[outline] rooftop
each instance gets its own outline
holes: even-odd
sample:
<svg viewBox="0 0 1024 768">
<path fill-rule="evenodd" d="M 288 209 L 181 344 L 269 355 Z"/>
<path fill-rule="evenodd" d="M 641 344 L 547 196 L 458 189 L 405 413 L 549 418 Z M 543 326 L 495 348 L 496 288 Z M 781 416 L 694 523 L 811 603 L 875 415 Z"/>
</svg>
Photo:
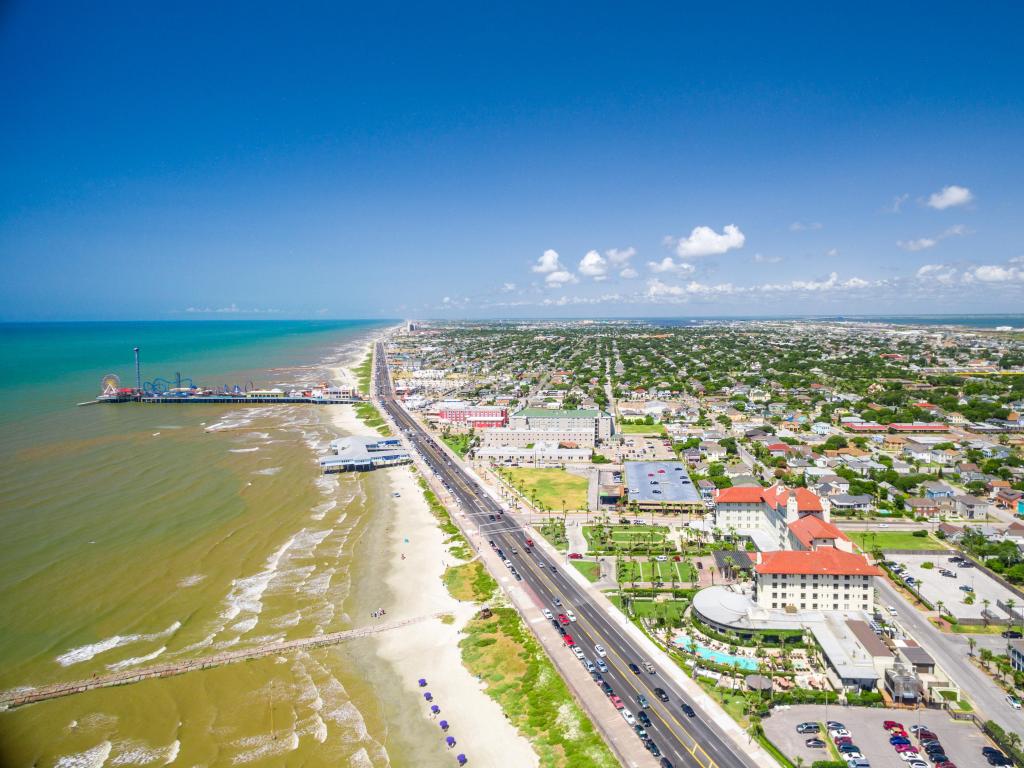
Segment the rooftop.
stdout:
<svg viewBox="0 0 1024 768">
<path fill-rule="evenodd" d="M 596 418 L 602 415 L 602 411 L 595 409 L 552 409 L 532 407 L 525 408 L 513 414 L 513 417 L 526 418 Z"/>
<path fill-rule="evenodd" d="M 881 571 L 876 567 L 869 564 L 864 556 L 830 548 L 809 551 L 778 551 L 761 553 L 754 570 L 759 574 L 802 574 L 853 575 L 876 576 L 881 575 Z"/>
<path fill-rule="evenodd" d="M 701 501 L 700 494 L 681 462 L 675 461 L 663 462 L 625 462 L 626 483 L 631 501 L 675 503 L 682 502 L 691 502 L 696 503 Z"/>
<path fill-rule="evenodd" d="M 850 540 L 843 532 L 834 525 L 813 515 L 808 515 L 790 524 L 789 529 L 802 545 L 809 548 L 814 539 L 835 539 Z"/>
</svg>

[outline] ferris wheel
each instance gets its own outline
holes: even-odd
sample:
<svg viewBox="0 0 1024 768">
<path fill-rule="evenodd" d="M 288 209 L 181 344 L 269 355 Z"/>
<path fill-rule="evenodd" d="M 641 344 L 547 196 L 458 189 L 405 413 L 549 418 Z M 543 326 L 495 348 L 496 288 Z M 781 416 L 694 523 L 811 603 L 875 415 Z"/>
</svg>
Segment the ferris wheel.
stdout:
<svg viewBox="0 0 1024 768">
<path fill-rule="evenodd" d="M 101 383 L 101 393 L 105 395 L 111 395 L 116 394 L 120 389 L 120 380 L 117 374 L 111 373 L 104 376 Z"/>
</svg>

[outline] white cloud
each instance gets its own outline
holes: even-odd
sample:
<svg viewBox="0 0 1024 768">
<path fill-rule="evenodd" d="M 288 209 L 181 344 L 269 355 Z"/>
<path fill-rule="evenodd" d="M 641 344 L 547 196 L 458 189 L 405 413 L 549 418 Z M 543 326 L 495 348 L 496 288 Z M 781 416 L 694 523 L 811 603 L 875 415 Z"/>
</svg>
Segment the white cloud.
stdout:
<svg viewBox="0 0 1024 768">
<path fill-rule="evenodd" d="M 909 198 L 909 194 L 905 193 L 893 198 L 892 202 L 890 204 L 885 210 L 891 213 L 900 213 L 903 205 Z"/>
<path fill-rule="evenodd" d="M 501 291 L 507 293 L 515 291 L 517 287 L 516 283 L 512 282 L 504 282 Z"/>
<path fill-rule="evenodd" d="M 962 278 L 966 282 L 1001 283 L 1024 282 L 1024 269 L 1017 266 L 983 265 L 967 270 Z"/>
<path fill-rule="evenodd" d="M 938 240 L 931 238 L 917 238 L 919 239 L 908 241 L 896 241 L 899 248 L 913 252 L 924 250 L 935 246 L 938 242 Z"/>
<path fill-rule="evenodd" d="M 940 264 L 927 264 L 920 267 L 915 274 L 916 278 L 922 280 L 931 280 L 943 285 L 949 285 L 953 283 L 958 270 L 950 265 Z"/>
<path fill-rule="evenodd" d="M 766 256 L 760 253 L 756 253 L 753 257 L 753 261 L 756 263 L 763 263 L 774 264 L 778 263 L 782 261 L 782 257 L 776 256 Z"/>
<path fill-rule="evenodd" d="M 839 249 L 834 247 L 825 252 L 825 256 L 830 257 L 837 257 L 839 254 Z"/>
<path fill-rule="evenodd" d="M 622 266 L 628 263 L 631 258 L 636 254 L 636 249 L 632 247 L 628 247 L 624 249 L 613 248 L 605 251 L 605 255 L 611 265 L 618 266 Z"/>
<path fill-rule="evenodd" d="M 930 195 L 926 203 L 930 207 L 934 209 L 941 210 L 948 208 L 967 204 L 973 200 L 973 194 L 969 188 L 956 185 L 950 185 L 945 187 L 939 192 L 934 193 Z"/>
<path fill-rule="evenodd" d="M 185 313 L 194 314 L 281 314 L 281 309 L 265 308 L 255 308 L 247 309 L 238 307 L 234 302 L 229 305 L 224 307 L 215 308 L 190 306 L 184 310 Z"/>
<path fill-rule="evenodd" d="M 661 273 L 691 274 L 695 271 L 695 267 L 691 264 L 684 262 L 676 262 L 671 256 L 666 256 L 660 262 L 648 261 L 648 267 L 652 272 Z"/>
<path fill-rule="evenodd" d="M 553 249 L 547 249 L 532 267 L 532 272 L 545 274 L 555 272 L 563 269 L 560 260 L 559 254 Z"/>
<path fill-rule="evenodd" d="M 785 283 L 763 284 L 759 290 L 766 292 L 823 292 L 835 290 L 847 290 L 864 288 L 876 284 L 859 277 L 852 277 L 845 280 L 840 280 L 836 272 L 831 272 L 825 280 L 795 280 Z"/>
<path fill-rule="evenodd" d="M 556 271 L 548 273 L 545 279 L 545 283 L 550 286 L 558 286 L 577 283 L 579 279 L 572 273 L 564 269 L 560 269 Z"/>
<path fill-rule="evenodd" d="M 710 226 L 699 226 L 694 228 L 688 237 L 675 240 L 669 238 L 669 243 L 674 245 L 676 255 L 684 259 L 711 255 L 724 254 L 730 250 L 741 248 L 745 242 L 745 236 L 735 224 L 725 225 L 721 234 L 715 232 Z"/>
<path fill-rule="evenodd" d="M 970 233 L 965 225 L 954 225 L 935 237 L 924 237 L 909 241 L 897 241 L 897 245 L 901 248 L 908 251 L 915 252 L 932 248 L 942 240 L 952 237 L 962 236 Z"/>
<path fill-rule="evenodd" d="M 790 224 L 789 229 L 794 232 L 798 232 L 810 230 L 819 230 L 823 228 L 823 224 L 819 222 L 810 222 L 808 223 L 797 221 Z"/>
<path fill-rule="evenodd" d="M 631 267 L 626 267 L 619 272 L 619 277 L 625 279 L 633 279 L 637 277 L 639 273 Z"/>
<path fill-rule="evenodd" d="M 607 276 L 608 263 L 606 259 L 594 249 L 586 253 L 579 263 L 578 270 L 580 274 L 592 278 L 596 281 L 604 280 Z"/>
</svg>

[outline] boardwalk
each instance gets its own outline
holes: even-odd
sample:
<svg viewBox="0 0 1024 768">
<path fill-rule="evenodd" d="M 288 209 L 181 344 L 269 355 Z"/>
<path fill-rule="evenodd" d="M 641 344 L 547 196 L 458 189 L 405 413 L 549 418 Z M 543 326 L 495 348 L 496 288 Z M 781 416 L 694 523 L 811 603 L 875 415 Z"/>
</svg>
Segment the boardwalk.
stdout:
<svg viewBox="0 0 1024 768">
<path fill-rule="evenodd" d="M 298 650 L 332 645 L 416 624 L 432 618 L 441 617 L 442 612 L 317 636 L 277 642 L 174 663 L 121 671 L 84 680 L 55 684 L 29 689 L 19 689 L 0 693 L 0 710 L 67 696 L 99 688 L 126 685 L 149 679 L 170 677 L 270 655 L 285 654 Z"/>
</svg>

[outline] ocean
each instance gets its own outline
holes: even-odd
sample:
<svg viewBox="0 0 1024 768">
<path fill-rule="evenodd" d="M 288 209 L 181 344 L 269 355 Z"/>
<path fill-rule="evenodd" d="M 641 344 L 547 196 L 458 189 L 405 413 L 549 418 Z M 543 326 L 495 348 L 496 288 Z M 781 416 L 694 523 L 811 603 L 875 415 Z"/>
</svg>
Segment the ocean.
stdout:
<svg viewBox="0 0 1024 768">
<path fill-rule="evenodd" d="M 194 659 L 207 654 L 357 627 L 382 598 L 374 542 L 383 536 L 386 484 L 373 474 L 320 477 L 315 458 L 338 433 L 326 411 L 349 406 L 75 405 L 96 396 L 103 376 L 115 372 L 126 386 L 134 381 L 132 347 L 141 348 L 142 379 L 186 377 L 201 385 L 291 386 L 328 380 L 331 367 L 359 358 L 371 336 L 386 324 L 349 321 L 0 324 L 3 353 L 0 402 L 0 690 L 90 678 L 110 671 Z M 347 766 L 436 764 L 431 756 L 415 761 L 417 741 L 427 736 L 426 723 L 399 726 L 405 707 L 390 669 L 375 657 L 369 639 L 85 693 L 0 713 L 0 765 L 75 768 L 126 765 L 264 765 Z"/>
</svg>

